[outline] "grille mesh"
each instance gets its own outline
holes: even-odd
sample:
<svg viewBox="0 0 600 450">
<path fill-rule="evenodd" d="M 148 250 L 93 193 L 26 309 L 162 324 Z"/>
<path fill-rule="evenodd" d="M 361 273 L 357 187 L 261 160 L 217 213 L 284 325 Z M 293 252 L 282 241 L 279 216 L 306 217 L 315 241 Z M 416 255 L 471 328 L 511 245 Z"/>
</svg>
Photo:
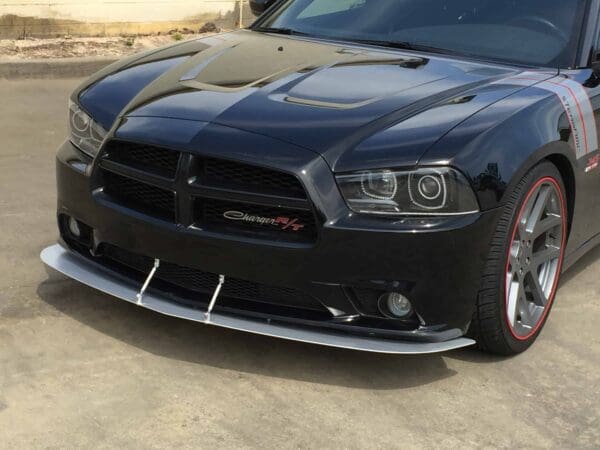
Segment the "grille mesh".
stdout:
<svg viewBox="0 0 600 450">
<path fill-rule="evenodd" d="M 103 187 L 103 191 L 113 203 L 188 227 L 192 225 L 215 232 L 269 240 L 275 242 L 288 242 L 309 243 L 316 240 L 317 232 L 316 218 L 308 201 L 307 195 L 299 179 L 291 174 L 248 164 L 184 153 L 155 146 L 117 140 L 106 143 L 99 166 L 99 177 L 95 178 L 95 186 Z M 234 221 L 226 219 L 222 214 L 232 210 L 241 211 L 249 215 L 265 219 L 261 223 L 252 220 Z M 263 201 L 267 194 L 278 207 L 269 207 L 254 203 Z M 233 195 L 242 202 L 237 203 L 227 200 Z M 184 156 L 189 163 L 179 164 Z M 223 200 L 207 198 L 215 196 Z M 206 188 L 217 188 L 207 192 Z M 122 165 L 117 167 L 110 162 Z"/>
<path fill-rule="evenodd" d="M 103 175 L 105 184 L 104 191 L 105 194 L 127 207 L 135 209 L 173 221 L 175 220 L 175 194 L 171 191 L 152 186 L 111 172 L 105 171 Z"/>
<path fill-rule="evenodd" d="M 313 297 L 295 289 L 267 285 L 239 279 L 227 277 L 221 292 L 222 297 L 256 302 L 260 302 L 283 306 L 323 311 L 321 304 Z M 176 286 L 185 290 L 205 294 L 212 294 L 218 283 L 218 275 L 162 261 L 154 278 L 168 284 Z M 102 254 L 111 260 L 143 273 L 147 273 L 153 265 L 153 259 L 132 253 L 113 245 L 102 244 Z"/>
<path fill-rule="evenodd" d="M 264 168 L 218 159 L 206 158 L 204 161 L 204 175 L 201 180 L 203 184 L 220 187 L 223 186 L 256 193 L 286 196 L 296 198 L 306 198 L 306 194 L 303 187 L 300 182 L 295 176 L 285 173 Z"/>
<path fill-rule="evenodd" d="M 180 157 L 179 152 L 153 146 L 119 141 L 111 141 L 107 147 L 107 152 L 105 158 L 141 170 L 172 179 L 175 178 Z"/>
</svg>

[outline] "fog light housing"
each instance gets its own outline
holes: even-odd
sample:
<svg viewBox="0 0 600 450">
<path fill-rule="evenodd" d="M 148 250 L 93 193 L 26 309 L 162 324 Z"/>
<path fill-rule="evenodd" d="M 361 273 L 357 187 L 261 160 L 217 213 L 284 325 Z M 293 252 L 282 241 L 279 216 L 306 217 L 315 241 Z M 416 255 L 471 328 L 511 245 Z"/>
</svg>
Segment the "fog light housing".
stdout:
<svg viewBox="0 0 600 450">
<path fill-rule="evenodd" d="M 81 229 L 77 220 L 72 217 L 69 217 L 68 222 L 68 228 L 73 237 L 78 238 L 80 238 L 82 234 Z"/>
<path fill-rule="evenodd" d="M 412 315 L 413 311 L 413 307 L 410 301 L 403 295 L 397 292 L 390 292 L 382 295 L 379 299 L 379 306 L 382 313 L 389 318 L 400 319 L 405 319 Z"/>
<path fill-rule="evenodd" d="M 66 214 L 61 214 L 59 217 L 59 226 L 61 237 L 67 244 L 72 245 L 76 244 L 85 246 L 87 248 L 91 248 L 93 243 L 93 230 L 90 226 Z"/>
</svg>

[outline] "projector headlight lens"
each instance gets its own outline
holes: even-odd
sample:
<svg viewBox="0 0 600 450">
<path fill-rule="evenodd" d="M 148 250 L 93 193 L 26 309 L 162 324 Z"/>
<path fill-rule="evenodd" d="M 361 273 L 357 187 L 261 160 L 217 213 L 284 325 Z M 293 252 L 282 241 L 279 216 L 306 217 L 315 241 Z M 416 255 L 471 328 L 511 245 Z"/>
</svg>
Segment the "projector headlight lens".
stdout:
<svg viewBox="0 0 600 450">
<path fill-rule="evenodd" d="M 76 104 L 70 101 L 69 108 L 69 115 L 70 137 L 71 142 L 89 157 L 93 158 L 97 155 L 106 136 L 107 132 Z"/>
<path fill-rule="evenodd" d="M 444 191 L 443 186 L 443 179 L 432 175 L 426 175 L 419 178 L 418 183 L 418 189 L 419 195 L 428 200 L 433 201 L 439 198 Z"/>
<path fill-rule="evenodd" d="M 370 172 L 361 177 L 361 189 L 365 197 L 377 200 L 389 200 L 393 199 L 397 192 L 398 186 L 397 180 L 393 172 L 385 170 L 377 173 Z"/>
<path fill-rule="evenodd" d="M 479 211 L 478 202 L 472 189 L 465 177 L 455 169 L 447 167 L 423 168 L 412 171 L 395 171 L 387 169 L 359 172 L 351 174 L 337 176 L 338 185 L 349 207 L 357 213 L 392 215 L 454 215 L 474 213 Z"/>
</svg>

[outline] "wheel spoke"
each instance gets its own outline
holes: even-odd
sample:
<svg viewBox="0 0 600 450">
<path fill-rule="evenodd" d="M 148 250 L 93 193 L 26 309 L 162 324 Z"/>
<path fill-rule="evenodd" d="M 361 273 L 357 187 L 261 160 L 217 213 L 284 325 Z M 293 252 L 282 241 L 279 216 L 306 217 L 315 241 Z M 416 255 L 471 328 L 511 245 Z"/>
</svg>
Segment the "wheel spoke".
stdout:
<svg viewBox="0 0 600 450">
<path fill-rule="evenodd" d="M 560 256 L 560 248 L 553 246 L 549 246 L 544 249 L 533 254 L 532 264 L 533 270 L 537 272 L 537 271 L 543 264 L 551 262 L 559 258 Z"/>
<path fill-rule="evenodd" d="M 547 205 L 551 197 L 552 189 L 548 186 L 544 186 L 539 189 L 539 194 L 535 200 L 529 214 L 525 216 L 526 218 L 526 230 L 529 235 L 533 235 L 534 231 L 537 229 L 538 225 L 542 220 L 542 217 L 547 208 Z"/>
<path fill-rule="evenodd" d="M 519 261 L 516 255 L 511 255 L 509 259 L 511 270 L 513 273 L 519 266 Z"/>
<path fill-rule="evenodd" d="M 520 318 L 520 322 L 522 326 L 528 328 L 532 328 L 534 325 L 533 321 L 533 317 L 530 311 L 529 307 L 529 303 L 526 298 L 524 291 L 523 290 L 523 294 L 519 298 L 518 309 Z"/>
<path fill-rule="evenodd" d="M 533 303 L 538 306 L 545 307 L 548 301 L 548 299 L 540 283 L 537 273 L 529 272 L 527 278 L 527 285 L 533 298 Z"/>
<path fill-rule="evenodd" d="M 527 218 L 528 216 L 524 213 L 519 222 L 517 228 L 517 232 L 515 238 L 519 240 L 520 241 L 526 240 L 527 239 L 529 234 L 527 230 L 527 224 L 528 226 Z"/>
<path fill-rule="evenodd" d="M 548 217 L 544 219 L 537 222 L 534 227 L 530 233 L 533 239 L 534 239 L 562 225 L 562 219 L 560 215 L 554 214 L 548 214 Z"/>
<path fill-rule="evenodd" d="M 514 241 L 516 242 L 513 242 L 509 256 L 509 262 L 511 270 L 514 273 L 519 266 L 519 257 L 520 245 L 521 245 L 519 241 Z"/>
<path fill-rule="evenodd" d="M 508 300 L 507 309 L 507 315 L 509 321 L 513 327 L 516 325 L 518 313 L 518 309 L 519 297 L 522 291 L 520 282 L 513 273 L 510 273 L 507 278 L 507 296 Z"/>
</svg>

